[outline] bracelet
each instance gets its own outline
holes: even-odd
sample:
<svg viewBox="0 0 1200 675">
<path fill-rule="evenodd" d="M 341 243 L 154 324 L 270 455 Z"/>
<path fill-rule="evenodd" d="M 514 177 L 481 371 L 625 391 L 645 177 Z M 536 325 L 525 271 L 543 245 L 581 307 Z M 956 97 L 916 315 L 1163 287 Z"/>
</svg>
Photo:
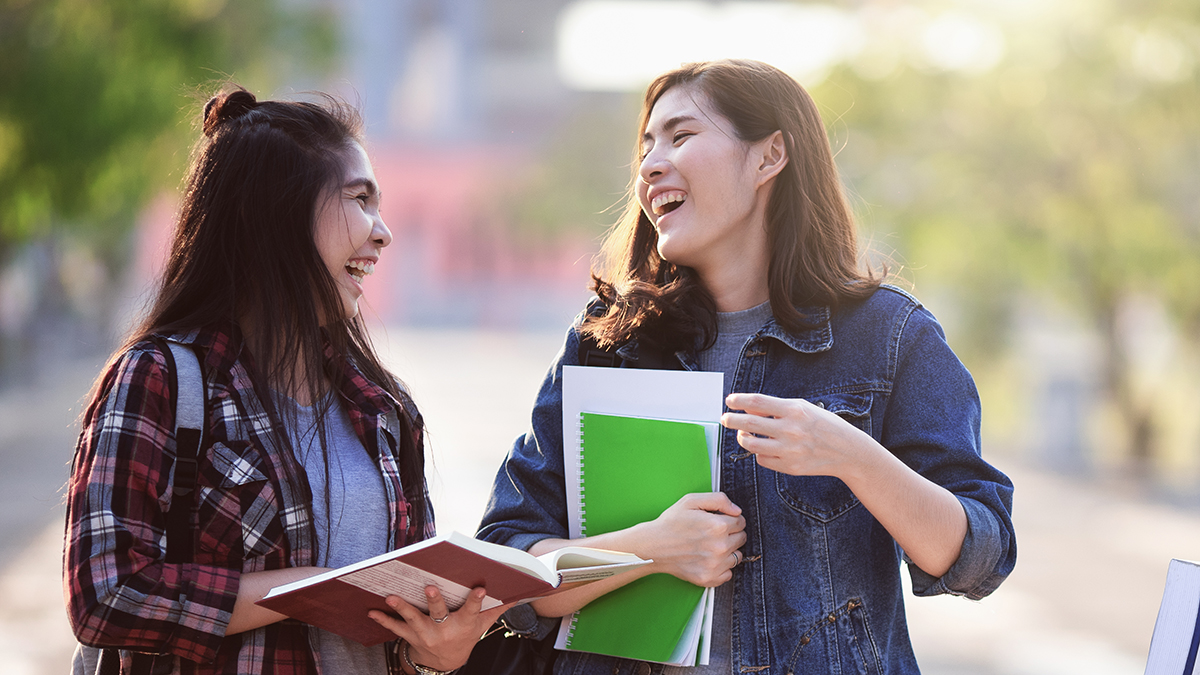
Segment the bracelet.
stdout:
<svg viewBox="0 0 1200 675">
<path fill-rule="evenodd" d="M 449 671 L 440 671 L 423 665 L 417 664 L 411 659 L 410 652 L 410 644 L 404 639 L 402 650 L 402 656 L 405 663 L 419 675 L 450 675 L 458 670 L 457 668 Z"/>
</svg>

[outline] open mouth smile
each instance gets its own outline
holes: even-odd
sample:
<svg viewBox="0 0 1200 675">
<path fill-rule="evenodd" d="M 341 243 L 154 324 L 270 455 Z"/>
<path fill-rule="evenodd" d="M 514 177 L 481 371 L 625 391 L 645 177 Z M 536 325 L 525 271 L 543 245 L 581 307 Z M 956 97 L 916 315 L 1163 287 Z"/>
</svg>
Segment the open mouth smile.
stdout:
<svg viewBox="0 0 1200 675">
<path fill-rule="evenodd" d="M 347 263 L 345 267 L 347 273 L 357 281 L 361 283 L 365 276 L 373 274 L 375 265 L 372 261 L 359 260 L 355 260 Z"/>
<path fill-rule="evenodd" d="M 687 198 L 686 193 L 676 190 L 670 190 L 657 195 L 652 200 L 651 205 L 653 213 L 656 217 L 660 217 L 669 213 L 680 207 Z"/>
</svg>

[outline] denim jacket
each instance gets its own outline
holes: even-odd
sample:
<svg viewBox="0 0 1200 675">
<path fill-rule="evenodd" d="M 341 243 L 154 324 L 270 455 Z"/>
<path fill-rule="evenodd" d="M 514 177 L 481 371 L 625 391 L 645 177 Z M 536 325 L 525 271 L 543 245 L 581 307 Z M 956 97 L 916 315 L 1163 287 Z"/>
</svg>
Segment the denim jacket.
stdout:
<svg viewBox="0 0 1200 675">
<path fill-rule="evenodd" d="M 972 378 L 948 346 L 939 323 L 916 299 L 895 287 L 883 286 L 866 300 L 843 304 L 836 313 L 825 307 L 801 308 L 813 327 L 797 332 L 786 331 L 771 318 L 741 349 L 732 390 L 806 399 L 835 413 L 868 434 L 918 473 L 955 494 L 965 510 L 969 527 L 958 559 L 946 574 L 935 578 L 908 562 L 914 593 L 920 597 L 947 593 L 979 599 L 994 591 L 1015 565 L 1016 547 L 1011 515 L 1012 482 L 980 457 L 980 402 Z M 747 521 L 744 562 L 735 568 L 731 659 L 734 673 L 825 675 L 919 673 L 907 631 L 899 572 L 904 552 L 840 479 L 824 476 L 791 476 L 763 468 L 737 444 L 734 431 L 724 428 L 721 443 L 722 490 L 742 509 Z M 532 414 L 532 428 L 517 440 L 497 475 L 478 537 L 523 549 L 546 537 L 567 538 L 561 415 L 562 366 L 577 364 L 580 315 L 542 386 Z M 660 672 L 662 666 L 568 651 L 560 654 L 555 672 L 580 675 Z M 636 342 L 617 350 L 627 365 L 636 365 Z M 696 369 L 695 354 L 678 353 L 682 367 Z"/>
</svg>

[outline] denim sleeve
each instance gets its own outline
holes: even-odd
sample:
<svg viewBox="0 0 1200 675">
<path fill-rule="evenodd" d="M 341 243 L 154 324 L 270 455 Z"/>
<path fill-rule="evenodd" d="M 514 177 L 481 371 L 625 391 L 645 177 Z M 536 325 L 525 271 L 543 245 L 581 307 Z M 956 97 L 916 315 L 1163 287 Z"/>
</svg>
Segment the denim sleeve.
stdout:
<svg viewBox="0 0 1200 675">
<path fill-rule="evenodd" d="M 499 469 L 476 537 L 483 540 L 525 550 L 543 538 L 568 538 L 567 513 L 565 492 L 562 427 L 562 374 L 564 365 L 578 365 L 579 338 L 576 330 L 579 318 L 567 334 L 564 345 L 544 379 L 533 408 L 530 429 L 516 440 Z"/>
<path fill-rule="evenodd" d="M 963 506 L 969 524 L 959 558 L 941 578 L 931 576 L 909 561 L 908 565 L 915 595 L 927 596 L 949 593 L 979 599 L 993 592 L 1014 568 L 1016 557 L 1015 533 L 1011 518 L 1013 485 L 1007 476 L 981 458 L 979 396 L 970 373 L 949 348 L 940 325 L 926 309 L 917 307 L 894 325 L 893 387 L 886 411 L 881 442 L 912 469 L 954 494 Z"/>
</svg>

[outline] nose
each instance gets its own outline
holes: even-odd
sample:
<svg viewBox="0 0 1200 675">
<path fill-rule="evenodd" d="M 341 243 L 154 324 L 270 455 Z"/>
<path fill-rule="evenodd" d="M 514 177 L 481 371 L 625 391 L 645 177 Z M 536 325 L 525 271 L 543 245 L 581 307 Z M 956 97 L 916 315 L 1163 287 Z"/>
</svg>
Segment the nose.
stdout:
<svg viewBox="0 0 1200 675">
<path fill-rule="evenodd" d="M 651 150 L 642 160 L 639 166 L 639 178 L 644 182 L 648 184 L 662 175 L 665 172 L 666 162 L 661 153 Z"/>
<path fill-rule="evenodd" d="M 371 239 L 381 248 L 388 246 L 393 241 L 392 233 L 380 215 L 375 219 L 371 235 Z"/>
</svg>

